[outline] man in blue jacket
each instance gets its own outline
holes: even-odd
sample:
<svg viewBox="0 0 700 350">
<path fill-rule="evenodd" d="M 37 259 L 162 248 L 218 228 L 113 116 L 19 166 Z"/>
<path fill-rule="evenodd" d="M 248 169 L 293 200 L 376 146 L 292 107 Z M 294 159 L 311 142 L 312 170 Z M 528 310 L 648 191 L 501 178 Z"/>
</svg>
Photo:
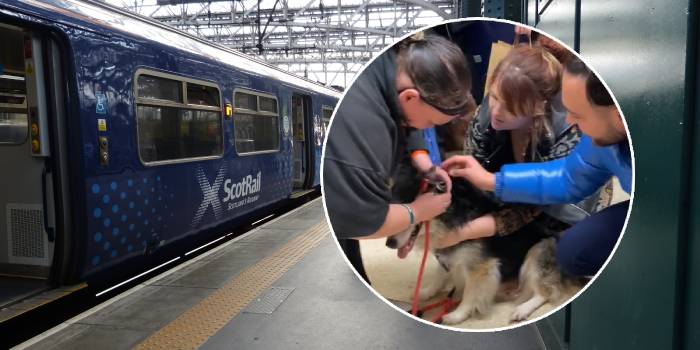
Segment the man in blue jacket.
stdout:
<svg viewBox="0 0 700 350">
<path fill-rule="evenodd" d="M 481 189 L 495 192 L 496 197 L 505 202 L 544 204 L 575 203 L 591 195 L 613 176 L 618 177 L 622 188 L 627 193 L 631 192 L 632 174 L 631 155 L 623 119 L 612 98 L 598 78 L 576 57 L 566 65 L 562 83 L 562 100 L 568 111 L 567 122 L 577 125 L 584 135 L 574 150 L 566 157 L 548 162 L 513 164 L 503 166 L 500 171 L 494 174 L 487 171 L 472 156 L 456 156 L 444 161 L 443 166 L 454 177 L 463 177 Z M 557 246 L 557 261 L 564 272 L 574 276 L 593 276 L 602 266 L 614 247 L 621 233 L 629 206 L 628 200 L 604 209 L 579 222 L 562 234 Z"/>
</svg>

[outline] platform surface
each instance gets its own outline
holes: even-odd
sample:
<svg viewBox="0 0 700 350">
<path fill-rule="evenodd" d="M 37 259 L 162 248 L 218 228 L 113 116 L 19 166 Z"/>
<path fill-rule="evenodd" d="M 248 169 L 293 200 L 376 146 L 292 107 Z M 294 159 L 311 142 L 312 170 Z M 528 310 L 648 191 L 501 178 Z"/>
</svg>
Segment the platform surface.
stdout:
<svg viewBox="0 0 700 350">
<path fill-rule="evenodd" d="M 135 287 L 96 307 L 22 344 L 18 348 L 43 349 L 128 349 L 132 348 L 273 349 L 414 349 L 437 348 L 464 349 L 545 349 L 541 338 L 534 325 L 493 333 L 460 333 L 425 325 L 398 312 L 371 293 L 346 264 L 328 231 L 320 198 L 286 215 L 271 221 L 253 231 Z"/>
</svg>

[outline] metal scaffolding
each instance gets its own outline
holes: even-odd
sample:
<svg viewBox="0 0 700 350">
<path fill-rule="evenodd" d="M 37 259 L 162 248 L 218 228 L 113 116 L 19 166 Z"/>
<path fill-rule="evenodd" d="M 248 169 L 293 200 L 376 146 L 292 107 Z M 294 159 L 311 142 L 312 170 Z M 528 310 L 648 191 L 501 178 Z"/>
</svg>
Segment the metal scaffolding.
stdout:
<svg viewBox="0 0 700 350">
<path fill-rule="evenodd" d="M 223 1 L 167 0 L 103 0 L 109 3 L 155 19 L 169 25 L 262 59 L 281 68 L 326 84 L 344 87 L 350 83 L 354 75 L 375 53 L 405 34 L 421 27 L 454 17 L 458 0 L 338 0 L 334 1 L 312 0 L 245 0 Z"/>
</svg>

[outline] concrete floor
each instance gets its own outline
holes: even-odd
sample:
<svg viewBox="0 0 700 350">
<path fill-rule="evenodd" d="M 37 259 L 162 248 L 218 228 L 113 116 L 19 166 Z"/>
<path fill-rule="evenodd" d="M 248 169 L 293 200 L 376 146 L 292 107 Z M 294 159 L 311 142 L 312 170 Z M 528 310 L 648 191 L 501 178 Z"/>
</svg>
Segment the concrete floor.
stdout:
<svg viewBox="0 0 700 350">
<path fill-rule="evenodd" d="M 531 326 L 494 333 L 466 333 L 450 331 L 423 324 L 397 311 L 379 299 L 363 285 L 346 264 L 332 238 L 328 236 L 324 238 L 259 296 L 279 290 L 292 291 L 268 314 L 252 311 L 251 305 L 235 315 L 200 346 L 206 349 L 410 349 L 440 348 L 473 349 L 545 349 L 537 327 Z M 128 349 L 138 345 L 210 296 L 244 271 L 277 251 L 289 241 L 325 221 L 320 199 L 293 213 L 265 224 L 249 235 L 227 243 L 172 270 L 143 283 L 105 303 L 70 320 L 19 346 L 18 348 L 43 349 Z"/>
</svg>

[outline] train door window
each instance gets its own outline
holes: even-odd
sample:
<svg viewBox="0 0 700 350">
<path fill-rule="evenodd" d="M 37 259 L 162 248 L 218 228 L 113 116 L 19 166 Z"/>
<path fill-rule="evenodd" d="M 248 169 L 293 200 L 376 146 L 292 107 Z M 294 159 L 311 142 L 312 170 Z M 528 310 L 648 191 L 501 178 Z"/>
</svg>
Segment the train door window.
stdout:
<svg viewBox="0 0 700 350">
<path fill-rule="evenodd" d="M 323 131 L 324 135 L 327 135 L 327 131 L 333 111 L 333 107 L 327 106 L 322 106 L 322 121 Z"/>
<path fill-rule="evenodd" d="M 3 46 L 16 49 L 0 50 L 0 144 L 15 145 L 24 143 L 27 138 L 28 130 L 27 101 L 26 101 L 25 62 L 22 55 L 23 39 L 21 32 L 4 28 L 0 28 L 0 34 L 4 41 Z"/>
<path fill-rule="evenodd" d="M 15 75 L 6 71 L 4 75 L 0 75 L 0 144 L 8 144 L 17 145 L 25 142 L 28 132 L 28 123 L 26 93 L 25 80 L 23 76 Z"/>
<path fill-rule="evenodd" d="M 157 72 L 138 70 L 136 81 L 136 107 L 139 153 L 141 160 L 148 165 L 216 158 L 223 156 L 223 117 L 220 102 L 220 89 L 214 84 Z"/>
<path fill-rule="evenodd" d="M 309 160 L 308 151 L 309 144 L 305 138 L 306 132 L 306 123 L 308 111 L 307 110 L 305 101 L 309 97 L 304 95 L 294 94 L 292 97 L 292 118 L 293 132 L 294 136 L 293 141 L 294 187 L 299 188 L 303 187 L 305 182 Z"/>
<path fill-rule="evenodd" d="M 278 102 L 274 96 L 246 90 L 238 90 L 234 92 L 234 135 L 236 152 L 240 155 L 253 154 L 267 152 L 275 152 L 279 150 L 279 142 L 280 134 L 279 125 Z"/>
</svg>

